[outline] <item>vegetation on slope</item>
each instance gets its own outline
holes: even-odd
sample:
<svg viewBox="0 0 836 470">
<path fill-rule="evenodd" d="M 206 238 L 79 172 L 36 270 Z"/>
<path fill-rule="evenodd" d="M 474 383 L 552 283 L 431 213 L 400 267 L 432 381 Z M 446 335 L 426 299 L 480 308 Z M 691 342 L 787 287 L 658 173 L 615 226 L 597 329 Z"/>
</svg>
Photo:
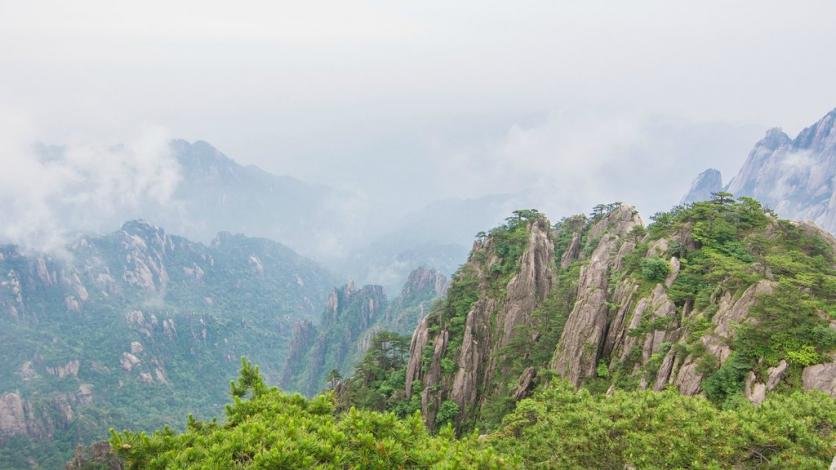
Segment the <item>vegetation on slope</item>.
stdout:
<svg viewBox="0 0 836 470">
<path fill-rule="evenodd" d="M 401 466 L 590 468 L 659 467 L 740 468 L 759 467 L 828 468 L 835 446 L 836 400 L 818 392 L 800 392 L 803 367 L 828 361 L 836 343 L 830 324 L 836 315 L 836 283 L 832 246 L 814 228 L 779 220 L 753 200 L 720 194 L 712 201 L 693 204 L 656 215 L 650 227 L 633 227 L 614 248 L 625 255 L 607 274 L 609 289 L 606 300 L 609 318 L 619 310 L 613 290 L 620 286 L 636 286 L 621 307 L 633 313 L 636 303 L 659 290 L 673 304 L 671 317 L 646 316 L 623 334 L 636 344 L 623 360 L 611 350 L 601 351 L 595 376 L 585 378 L 578 390 L 555 375 L 548 363 L 577 299 L 579 278 L 603 236 L 600 229 L 617 205 L 599 206 L 589 217 L 577 216 L 558 222 L 551 234 L 557 283 L 531 313 L 531 323 L 515 332 L 515 337 L 496 357 L 497 375 L 481 390 L 479 412 L 454 437 L 450 426 L 462 415 L 456 402 L 442 395 L 432 423 L 422 423 L 416 413 L 421 407 L 421 387 L 413 386 L 411 396 L 405 395 L 408 338 L 379 332 L 351 378 L 333 381 L 334 392 L 305 401 L 242 378 L 234 388 L 235 402 L 227 408 L 227 423 L 192 423 L 182 435 L 163 430 L 151 436 L 130 433 L 114 434 L 111 441 L 118 453 L 135 465 L 220 466 Z M 454 277 L 446 298 L 436 303 L 427 320 L 430 337 L 446 330 L 450 338 L 438 364 L 442 378 L 435 387 L 448 387 L 455 375 L 467 313 L 487 296 L 500 301 L 506 294 L 503 288 L 519 269 L 527 241 L 527 216 L 540 217 L 526 210 L 482 239 L 468 262 Z M 702 341 L 714 329 L 713 315 L 752 286 L 767 281 L 773 288 L 754 302 L 732 329 L 725 362 L 709 352 Z M 670 382 L 662 392 L 645 390 L 668 351 L 680 361 L 694 359 L 699 367 L 701 396 L 684 396 Z M 760 406 L 744 399 L 744 382 L 750 373 L 763 382 L 768 369 L 786 360 L 787 372 Z M 536 391 L 527 399 L 512 398 L 520 371 L 536 369 Z M 666 337 L 659 350 L 643 358 L 642 342 L 653 333 Z M 432 341 L 419 352 L 425 374 L 434 354 Z M 365 435 L 361 443 L 344 434 L 348 428 Z M 470 432 L 474 427 L 487 434 L 477 440 Z M 427 434 L 424 425 L 440 430 L 437 436 Z M 238 395 L 243 386 L 250 400 Z"/>
<path fill-rule="evenodd" d="M 276 381 L 281 358 L 285 355 L 293 319 L 311 317 L 323 300 L 332 281 L 328 272 L 276 242 L 221 233 L 209 247 L 175 236 L 144 222 L 128 222 L 118 232 L 98 237 L 84 237 L 71 247 L 71 261 L 22 251 L 15 246 L 0 246 L 0 355 L 0 397 L 18 394 L 31 411 L 16 413 L 13 406 L 0 412 L 11 421 L 15 436 L 0 435 L 0 468 L 61 468 L 77 444 L 105 438 L 109 426 L 149 429 L 178 424 L 188 411 L 199 416 L 219 416 L 225 397 L 225 382 L 237 375 L 237 359 L 243 355 L 266 364 L 265 376 Z M 56 372 L 69 364 L 76 364 L 71 372 Z M 125 363 L 126 353 L 140 362 Z"/>
<path fill-rule="evenodd" d="M 785 360 L 788 366 L 775 391 L 787 391 L 801 389 L 801 371 L 807 366 L 828 361 L 836 344 L 836 334 L 830 326 L 836 303 L 836 281 L 832 248 L 822 234 L 807 226 L 780 220 L 751 198 L 735 199 L 720 193 L 714 200 L 675 208 L 669 212 L 657 214 L 649 227 L 636 226 L 626 232 L 613 250 L 623 251 L 625 256 L 608 273 L 607 309 L 610 320 L 620 310 L 626 310 L 624 341 L 633 344 L 622 351 L 609 348 L 599 351 L 595 376 L 583 379 L 582 386 L 597 394 L 612 389 L 633 390 L 652 387 L 662 360 L 670 351 L 669 363 L 697 362 L 702 393 L 716 406 L 732 409 L 744 400 L 744 382 L 751 371 L 757 381 L 766 382 L 768 369 Z M 467 314 L 478 301 L 502 301 L 507 292 L 503 289 L 519 269 L 519 260 L 526 247 L 528 222 L 540 215 L 533 211 L 518 211 L 505 225 L 481 236 L 469 262 L 455 275 L 446 298 L 437 304 L 428 318 L 430 338 L 446 330 L 448 339 L 439 364 L 442 376 L 430 393 L 441 392 L 434 425 L 455 422 L 460 430 L 494 430 L 516 405 L 522 376 L 534 377 L 533 386 L 544 386 L 556 376 L 549 363 L 577 299 L 579 277 L 599 243 L 610 228 L 609 216 L 622 207 L 618 204 L 598 205 L 591 215 L 564 218 L 552 229 L 556 282 L 546 298 L 530 314 L 529 322 L 516 329 L 512 341 L 491 356 L 496 366 L 487 384 L 478 390 L 478 410 L 463 421 L 457 403 L 447 398 L 457 366 Z M 703 340 L 716 327 L 712 320 L 723 302 L 732 301 L 758 282 L 768 282 L 776 287 L 757 299 L 741 320 L 731 324 L 731 339 L 722 345 L 731 351 L 728 360 L 708 352 Z M 375 402 L 375 410 L 386 403 L 386 409 L 407 413 L 421 407 L 421 386 L 413 386 L 410 397 L 391 389 L 395 383 L 354 380 L 355 395 L 387 397 Z M 653 290 L 660 290 L 673 304 L 671 315 L 657 317 L 646 312 L 636 326 L 626 326 L 641 299 L 650 299 Z M 432 338 L 421 352 L 421 375 L 429 373 L 435 342 Z M 387 372 L 387 376 L 401 377 L 405 363 Z M 621 285 L 628 294 L 635 284 L 634 293 L 618 298 L 614 293 Z M 646 345 L 651 334 L 664 340 L 654 339 L 651 351 Z M 673 383 L 674 372 L 659 388 Z M 675 274 L 669 287 L 665 281 Z"/>
<path fill-rule="evenodd" d="M 226 419 L 224 423 L 189 420 L 186 431 L 179 434 L 165 428 L 149 436 L 143 433 L 112 432 L 111 445 L 131 469 L 194 468 L 381 468 L 425 468 L 429 467 L 460 468 L 465 467 L 502 468 L 512 464 L 489 448 L 480 446 L 475 435 L 456 440 L 450 427 L 433 436 L 428 433 L 418 414 L 400 420 L 395 414 L 353 409 L 335 415 L 332 394 L 320 395 L 312 399 L 306 399 L 300 395 L 290 395 L 265 385 L 256 368 L 244 361 L 240 376 L 231 386 L 233 402 L 226 407 Z"/>
<path fill-rule="evenodd" d="M 517 457 L 527 467 L 562 468 L 624 468 L 628 464 L 637 468 L 742 468 L 769 466 L 777 468 L 825 468 L 829 465 L 834 444 L 833 426 L 836 421 L 836 402 L 825 394 L 796 392 L 785 395 L 772 395 L 760 407 L 745 403 L 732 410 L 720 410 L 702 397 L 688 397 L 671 390 L 660 392 L 638 391 L 616 391 L 611 395 L 595 394 L 583 389 L 577 391 L 568 383 L 557 381 L 532 398 L 521 401 L 514 412 L 505 417 L 501 428 L 488 439 L 497 451 L 510 458 Z"/>
<path fill-rule="evenodd" d="M 836 402 L 821 393 L 775 394 L 760 406 L 742 405 L 733 410 L 720 410 L 701 397 L 686 397 L 675 392 L 617 391 L 612 396 L 598 395 L 557 380 L 531 398 L 520 401 L 516 410 L 505 418 L 499 431 L 479 439 L 474 433 L 457 438 L 449 425 L 431 436 L 417 413 L 400 419 L 393 413 L 355 409 L 336 412 L 330 392 L 309 400 L 266 386 L 256 368 L 244 360 L 240 376 L 231 386 L 232 402 L 227 407 L 224 423 L 189 420 L 186 430 L 180 434 L 165 428 L 154 433 L 112 432 L 110 444 L 129 468 L 460 468 L 511 468 L 520 467 L 565 468 L 683 467 L 714 468 L 771 466 L 787 468 L 827 468 L 834 444 L 833 425 L 836 420 Z"/>
<path fill-rule="evenodd" d="M 683 206 L 666 213 L 657 214 L 649 228 L 649 241 L 666 238 L 683 240 L 679 234 L 687 233 L 692 239 L 670 245 L 668 255 L 678 257 L 683 267 L 667 293 L 680 309 L 686 307 L 703 312 L 685 325 L 690 337 L 682 347 L 700 353 L 699 338 L 716 311 L 717 299 L 722 292 L 739 293 L 762 278 L 778 283 L 773 293 L 760 298 L 750 313 L 752 320 L 739 325 L 731 347 L 733 355 L 719 367 L 711 356 L 704 355 L 701 366 L 709 375 L 703 386 L 707 396 L 717 403 L 732 402 L 740 398 L 744 387 L 744 378 L 750 370 L 760 376 L 784 359 L 791 365 L 789 383 L 799 382 L 802 367 L 827 361 L 830 353 L 836 346 L 836 333 L 828 324 L 836 318 L 836 270 L 833 250 L 820 234 L 802 225 L 776 219 L 756 201 L 745 197 L 735 201 L 727 193 L 719 193 L 712 201 Z M 639 269 L 645 277 L 647 268 L 644 258 Z"/>
</svg>

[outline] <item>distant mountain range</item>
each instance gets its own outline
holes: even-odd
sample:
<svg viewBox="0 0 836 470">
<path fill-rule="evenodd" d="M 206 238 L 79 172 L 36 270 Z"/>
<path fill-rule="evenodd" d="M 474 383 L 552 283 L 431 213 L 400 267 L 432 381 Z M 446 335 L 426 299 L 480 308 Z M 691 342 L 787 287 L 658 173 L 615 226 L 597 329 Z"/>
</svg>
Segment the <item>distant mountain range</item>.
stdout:
<svg viewBox="0 0 836 470">
<path fill-rule="evenodd" d="M 221 233 L 209 245 L 193 242 L 143 221 L 131 221 L 109 235 L 82 237 L 68 246 L 63 257 L 23 251 L 13 244 L 0 246 L 0 394 L 0 462 L 36 463 L 47 468 L 60 467 L 76 443 L 104 437 L 108 427 L 178 425 L 177 413 L 190 412 L 205 416 L 217 416 L 226 392 L 225 382 L 235 375 L 241 356 L 258 357 L 265 373 L 277 381 L 296 321 L 315 318 L 335 281 L 327 271 L 274 241 Z M 206 380 L 215 377 L 215 385 Z"/>
<path fill-rule="evenodd" d="M 389 292 L 396 293 L 412 271 L 421 266 L 433 266 L 449 276 L 464 262 L 474 234 L 483 228 L 498 224 L 513 210 L 526 205 L 517 194 L 498 194 L 469 199 L 442 199 L 417 210 L 383 215 L 377 211 L 379 204 L 355 193 L 270 173 L 252 165 L 241 165 L 205 141 L 172 140 L 170 144 L 171 156 L 179 178 L 171 197 L 163 201 L 143 200 L 137 204 L 96 215 L 95 226 L 88 226 L 92 216 L 84 206 L 54 211 L 61 226 L 82 232 L 115 230 L 126 218 L 143 219 L 195 241 L 208 242 L 219 232 L 224 231 L 275 240 L 331 268 L 345 280 L 352 279 L 360 283 L 382 284 Z M 61 161 L 64 147 L 43 145 L 38 148 L 41 160 Z"/>
<path fill-rule="evenodd" d="M 738 196 L 753 197 L 786 218 L 812 221 L 832 233 L 836 233 L 836 194 L 833 189 L 836 184 L 836 108 L 812 125 L 804 129 L 793 140 L 779 128 L 770 129 L 764 138 L 757 142 L 736 176 L 724 187 L 720 171 L 713 169 L 706 170 L 698 176 L 681 202 L 688 203 L 708 199 L 713 192 L 726 191 Z"/>
<path fill-rule="evenodd" d="M 241 356 L 258 362 L 271 383 L 284 382 L 289 390 L 313 393 L 325 387 L 324 373 L 333 368 L 349 373 L 354 361 L 365 349 L 364 343 L 376 329 L 411 330 L 431 301 L 444 292 L 445 276 L 428 269 L 415 270 L 400 296 L 389 303 L 380 286 L 332 288 L 338 283 L 328 271 L 276 241 L 221 232 L 207 244 L 194 242 L 144 221 L 130 221 L 111 234 L 81 237 L 69 244 L 61 255 L 30 252 L 14 245 L 0 245 L 0 404 L 0 463 L 16 462 L 21 466 L 61 467 L 76 444 L 106 437 L 107 428 L 181 426 L 180 415 L 187 413 L 208 417 L 219 415 L 229 379 L 235 376 Z M 300 328 L 314 332 L 309 342 L 300 332 Z M 300 380 L 283 380 L 298 375 Z"/>
</svg>

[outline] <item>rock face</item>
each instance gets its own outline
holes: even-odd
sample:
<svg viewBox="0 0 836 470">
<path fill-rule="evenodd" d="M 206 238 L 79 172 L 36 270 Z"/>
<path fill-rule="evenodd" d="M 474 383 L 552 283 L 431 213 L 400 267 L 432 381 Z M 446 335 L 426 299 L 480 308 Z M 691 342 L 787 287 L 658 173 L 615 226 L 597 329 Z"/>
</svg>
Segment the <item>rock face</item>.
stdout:
<svg viewBox="0 0 836 470">
<path fill-rule="evenodd" d="M 820 364 L 807 367 L 803 370 L 802 376 L 802 380 L 804 388 L 810 390 L 819 390 L 829 394 L 831 396 L 836 398 L 836 363 L 832 362 L 825 364 Z"/>
<path fill-rule="evenodd" d="M 496 240 L 490 237 L 476 244 L 467 264 L 459 271 L 460 275 L 473 277 L 468 282 L 475 284 L 478 298 L 465 313 L 458 351 L 447 358 L 452 324 L 444 325 L 434 333 L 443 315 L 434 313 L 422 322 L 413 335 L 407 370 L 406 395 L 420 390 L 422 409 L 428 425 L 435 428 L 436 413 L 443 402 L 450 399 L 462 411 L 458 420 L 465 420 L 477 413 L 487 394 L 491 393 L 487 387 L 506 367 L 503 360 L 503 352 L 516 336 L 534 322 L 532 312 L 550 294 L 555 282 L 554 244 L 549 224 L 544 217 L 527 222 L 525 248 L 520 255 L 516 272 L 510 279 L 499 285 L 504 293 L 503 298 L 497 298 L 489 293 L 496 284 L 492 274 L 503 261 L 497 254 Z M 428 348 L 432 348 L 429 364 L 423 364 L 422 360 Z M 455 373 L 450 375 L 448 360 L 455 364 Z"/>
<path fill-rule="evenodd" d="M 621 206 L 606 218 L 596 223 L 590 230 L 590 236 L 599 240 L 586 265 L 581 270 L 578 285 L 578 299 L 566 322 L 557 350 L 552 361 L 552 366 L 557 373 L 577 385 L 583 379 L 594 375 L 597 362 L 603 348 L 609 325 L 607 297 L 610 270 L 620 264 L 619 258 L 624 255 L 625 239 L 633 228 L 643 224 L 633 207 Z"/>
<path fill-rule="evenodd" d="M 49 439 L 57 432 L 67 428 L 74 420 L 79 408 L 92 402 L 93 393 L 91 384 L 82 384 L 77 391 L 57 393 L 50 396 L 48 400 L 39 400 L 39 406 L 35 406 L 32 399 L 28 398 L 17 391 L 0 394 L 0 445 L 4 444 L 9 438 L 22 436 L 31 439 Z"/>
<path fill-rule="evenodd" d="M 719 192 L 723 190 L 722 177 L 720 171 L 715 169 L 707 169 L 698 175 L 696 179 L 693 181 L 690 189 L 682 199 L 679 204 L 686 204 L 701 201 L 710 200 L 713 193 Z"/>
<path fill-rule="evenodd" d="M 399 296 L 392 301 L 388 301 L 381 286 L 371 285 L 357 289 L 352 282 L 331 291 L 318 326 L 306 320 L 296 324 L 290 349 L 281 378 L 281 385 L 311 395 L 322 390 L 326 384 L 326 377 L 334 368 L 344 375 L 349 374 L 353 366 L 367 349 L 372 336 L 377 332 L 383 330 L 399 332 L 413 328 L 429 309 L 431 302 L 446 291 L 447 279 L 437 271 L 426 268 L 418 268 L 411 273 Z"/>
<path fill-rule="evenodd" d="M 16 435 L 38 435 L 40 433 L 35 422 L 31 406 L 28 402 L 24 401 L 18 393 L 6 393 L 0 396 L 0 438 L 9 437 Z"/>
<path fill-rule="evenodd" d="M 403 334 L 410 334 L 423 318 L 428 314 L 433 301 L 446 294 L 448 283 L 447 278 L 437 270 L 424 267 L 421 267 L 412 271 L 403 287 L 399 296 L 394 299 L 388 307 L 380 328 Z"/>
<path fill-rule="evenodd" d="M 734 218 L 760 210 L 760 223 L 741 222 L 739 240 L 768 240 L 781 250 L 794 249 L 805 236 L 806 254 L 832 264 L 819 273 L 836 272 L 834 238 L 810 224 L 786 224 L 747 202 L 709 202 L 697 207 L 679 209 L 674 223 L 663 219 L 647 230 L 633 207 L 621 204 L 598 206 L 591 217 L 573 216 L 553 226 L 537 212 L 528 213 L 522 234 L 519 222 L 511 222 L 478 239 L 466 264 L 454 275 L 445 297 L 414 330 L 405 371 L 404 397 L 412 403 L 420 402 L 425 422 L 432 429 L 451 421 L 459 430 L 491 428 L 516 401 L 527 396 L 538 383 L 556 375 L 576 385 L 603 390 L 620 388 L 662 390 L 673 386 L 685 395 L 708 394 L 720 401 L 737 392 L 760 404 L 771 390 L 803 381 L 804 387 L 834 393 L 836 370 L 833 363 L 810 366 L 802 374 L 785 359 L 769 365 L 763 357 L 756 360 L 748 375 L 739 379 L 739 390 L 717 392 L 716 380 L 725 380 L 719 369 L 739 366 L 729 359 L 747 343 L 736 343 L 740 328 L 757 328 L 766 309 L 775 308 L 776 299 L 784 299 L 789 278 L 768 268 L 772 261 L 756 253 L 725 255 L 715 252 L 718 241 L 705 238 L 704 217 Z M 825 312 L 817 311 L 810 322 L 826 325 Z M 803 291 L 821 300 L 828 300 L 827 294 Z M 737 272 L 724 270 L 734 264 Z"/>
<path fill-rule="evenodd" d="M 751 370 L 747 375 L 745 382 L 744 394 L 748 400 L 755 404 L 760 404 L 764 401 L 767 391 L 772 391 L 785 376 L 789 365 L 785 360 L 781 360 L 777 366 L 768 369 L 766 382 L 757 382 L 757 377 Z"/>
<path fill-rule="evenodd" d="M 800 220 L 809 220 L 832 233 L 836 233 L 836 194 L 833 189 L 836 178 L 836 108 L 812 125 L 804 129 L 793 140 L 779 128 L 770 129 L 764 138 L 756 143 L 738 173 L 724 189 L 736 196 L 747 196 L 755 198 L 785 218 Z M 716 170 L 708 170 L 699 176 L 681 202 L 686 203 L 709 199 L 711 194 L 701 189 L 710 187 L 719 190 L 720 176 Z"/>
<path fill-rule="evenodd" d="M 125 467 L 120 459 L 112 450 L 108 442 L 97 442 L 88 447 L 80 446 L 76 449 L 71 460 L 66 465 L 66 470 L 82 470 L 94 468 L 106 470 L 121 470 Z"/>
</svg>

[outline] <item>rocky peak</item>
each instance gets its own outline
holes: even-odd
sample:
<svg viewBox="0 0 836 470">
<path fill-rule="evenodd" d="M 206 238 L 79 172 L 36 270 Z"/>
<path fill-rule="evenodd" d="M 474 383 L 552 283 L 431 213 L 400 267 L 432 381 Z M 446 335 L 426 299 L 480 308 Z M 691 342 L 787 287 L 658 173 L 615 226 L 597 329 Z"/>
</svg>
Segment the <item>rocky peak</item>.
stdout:
<svg viewBox="0 0 836 470">
<path fill-rule="evenodd" d="M 419 267 L 411 272 L 401 292 L 401 297 L 408 297 L 423 292 L 432 291 L 435 296 L 441 296 L 446 292 L 447 284 L 446 276 L 435 270 L 425 267 Z"/>
<path fill-rule="evenodd" d="M 687 194 L 681 199 L 680 204 L 686 204 L 701 201 L 710 200 L 713 194 L 723 190 L 722 180 L 722 176 L 719 170 L 711 168 L 706 170 L 699 174 L 692 184 Z"/>
<path fill-rule="evenodd" d="M 814 124 L 802 130 L 792 143 L 793 149 L 800 150 L 800 149 L 818 152 L 822 152 L 829 149 L 832 150 L 836 147 L 836 107 Z"/>
<path fill-rule="evenodd" d="M 775 127 L 767 130 L 764 137 L 755 144 L 755 147 L 759 147 L 767 149 L 774 150 L 787 145 L 791 143 L 791 139 L 780 127 Z"/>
<path fill-rule="evenodd" d="M 332 321 L 338 319 L 351 303 L 356 301 L 360 297 L 366 297 L 379 298 L 383 296 L 383 288 L 380 286 L 368 285 L 358 290 L 355 286 L 354 280 L 349 282 L 338 288 L 333 288 L 327 300 L 324 321 Z"/>
<path fill-rule="evenodd" d="M 468 421 L 476 415 L 487 396 L 495 392 L 495 381 L 507 372 L 505 358 L 506 348 L 516 336 L 534 323 L 532 312 L 550 293 L 555 281 L 554 245 L 550 224 L 545 217 L 537 215 L 529 219 L 517 220 L 495 230 L 477 242 L 467 263 L 460 269 L 449 288 L 447 301 L 423 320 L 413 335 L 408 362 L 405 393 L 411 395 L 416 386 L 420 387 L 422 410 L 428 426 L 437 427 L 436 414 L 444 401 L 453 401 L 460 411 L 456 423 Z M 515 260 L 503 259 L 515 251 L 509 245 L 511 239 L 524 242 Z M 476 300 L 464 311 L 461 304 L 467 298 Z M 433 349 L 429 363 L 423 363 L 428 348 Z M 510 273 L 504 272 L 508 265 L 515 266 Z"/>
<path fill-rule="evenodd" d="M 800 220 L 811 220 L 831 232 L 836 232 L 836 194 L 833 181 L 836 177 L 836 108 L 802 131 L 793 140 L 779 128 L 770 129 L 762 139 L 756 143 L 737 174 L 724 189 L 736 196 L 753 197 L 785 218 Z M 705 200 L 705 194 L 698 194 L 696 186 L 702 183 L 703 174 L 693 183 L 691 191 L 682 199 L 684 203 Z"/>
<path fill-rule="evenodd" d="M 200 140 L 191 143 L 177 138 L 170 143 L 171 148 L 184 172 L 191 178 L 211 178 L 224 179 L 233 177 L 240 166 L 234 161 L 207 142 Z"/>
<path fill-rule="evenodd" d="M 388 303 L 381 285 L 367 285 L 357 289 L 352 281 L 341 287 L 332 289 L 318 325 L 307 322 L 298 323 L 294 328 L 289 354 L 284 366 L 281 381 L 282 386 L 294 388 L 310 395 L 320 391 L 325 385 L 325 378 L 330 369 L 337 369 L 345 373 L 356 358 L 364 352 L 363 343 L 384 317 Z"/>
<path fill-rule="evenodd" d="M 571 312 L 568 317 L 552 361 L 552 367 L 557 373 L 577 385 L 584 379 L 594 375 L 596 366 L 603 349 L 609 325 L 609 308 L 607 300 L 609 289 L 610 272 L 620 266 L 621 260 L 635 245 L 635 241 L 628 237 L 633 228 L 643 225 L 641 218 L 632 206 L 622 205 L 592 225 L 588 233 L 589 239 L 598 241 L 587 262 L 580 270 L 577 291 L 577 299 Z"/>
</svg>

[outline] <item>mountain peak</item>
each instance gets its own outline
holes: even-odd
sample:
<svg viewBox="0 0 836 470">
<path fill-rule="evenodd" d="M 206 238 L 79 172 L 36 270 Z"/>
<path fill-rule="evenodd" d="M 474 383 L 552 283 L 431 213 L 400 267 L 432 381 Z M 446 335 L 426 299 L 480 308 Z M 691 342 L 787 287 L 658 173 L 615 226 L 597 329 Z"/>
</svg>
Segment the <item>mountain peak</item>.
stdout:
<svg viewBox="0 0 836 470">
<path fill-rule="evenodd" d="M 692 183 L 689 190 L 679 203 L 686 204 L 710 199 L 713 193 L 721 191 L 723 187 L 722 182 L 722 176 L 720 171 L 713 168 L 709 168 L 700 173 Z"/>
<path fill-rule="evenodd" d="M 828 148 L 832 148 L 836 147 L 836 108 L 834 108 L 814 124 L 802 130 L 793 142 L 793 148 L 799 150 L 810 150 L 820 152 Z"/>
<path fill-rule="evenodd" d="M 403 287 L 401 296 L 406 297 L 415 293 L 422 292 L 431 289 L 438 295 L 442 295 L 446 292 L 447 280 L 443 274 L 434 269 L 422 266 L 412 271 Z"/>
<path fill-rule="evenodd" d="M 791 142 L 790 137 L 779 127 L 773 127 L 768 130 L 763 138 L 756 143 L 756 147 L 765 147 L 774 150 Z"/>
<path fill-rule="evenodd" d="M 769 129 L 763 139 L 757 142 L 740 169 L 724 190 L 738 197 L 745 196 L 754 198 L 783 217 L 799 220 L 811 220 L 833 233 L 836 228 L 836 220 L 834 216 L 833 179 L 836 168 L 833 162 L 836 155 L 836 109 L 832 109 L 820 119 L 800 132 L 794 140 L 778 128 Z"/>
<path fill-rule="evenodd" d="M 178 162 L 182 168 L 187 174 L 207 176 L 220 176 L 231 177 L 243 168 L 239 164 L 206 141 L 200 140 L 191 143 L 185 140 L 179 139 L 171 141 L 170 146 Z"/>
<path fill-rule="evenodd" d="M 121 230 L 127 233 L 132 234 L 139 235 L 151 233 L 161 233 L 165 231 L 161 228 L 143 219 L 135 219 L 127 221 L 121 226 Z"/>
</svg>

